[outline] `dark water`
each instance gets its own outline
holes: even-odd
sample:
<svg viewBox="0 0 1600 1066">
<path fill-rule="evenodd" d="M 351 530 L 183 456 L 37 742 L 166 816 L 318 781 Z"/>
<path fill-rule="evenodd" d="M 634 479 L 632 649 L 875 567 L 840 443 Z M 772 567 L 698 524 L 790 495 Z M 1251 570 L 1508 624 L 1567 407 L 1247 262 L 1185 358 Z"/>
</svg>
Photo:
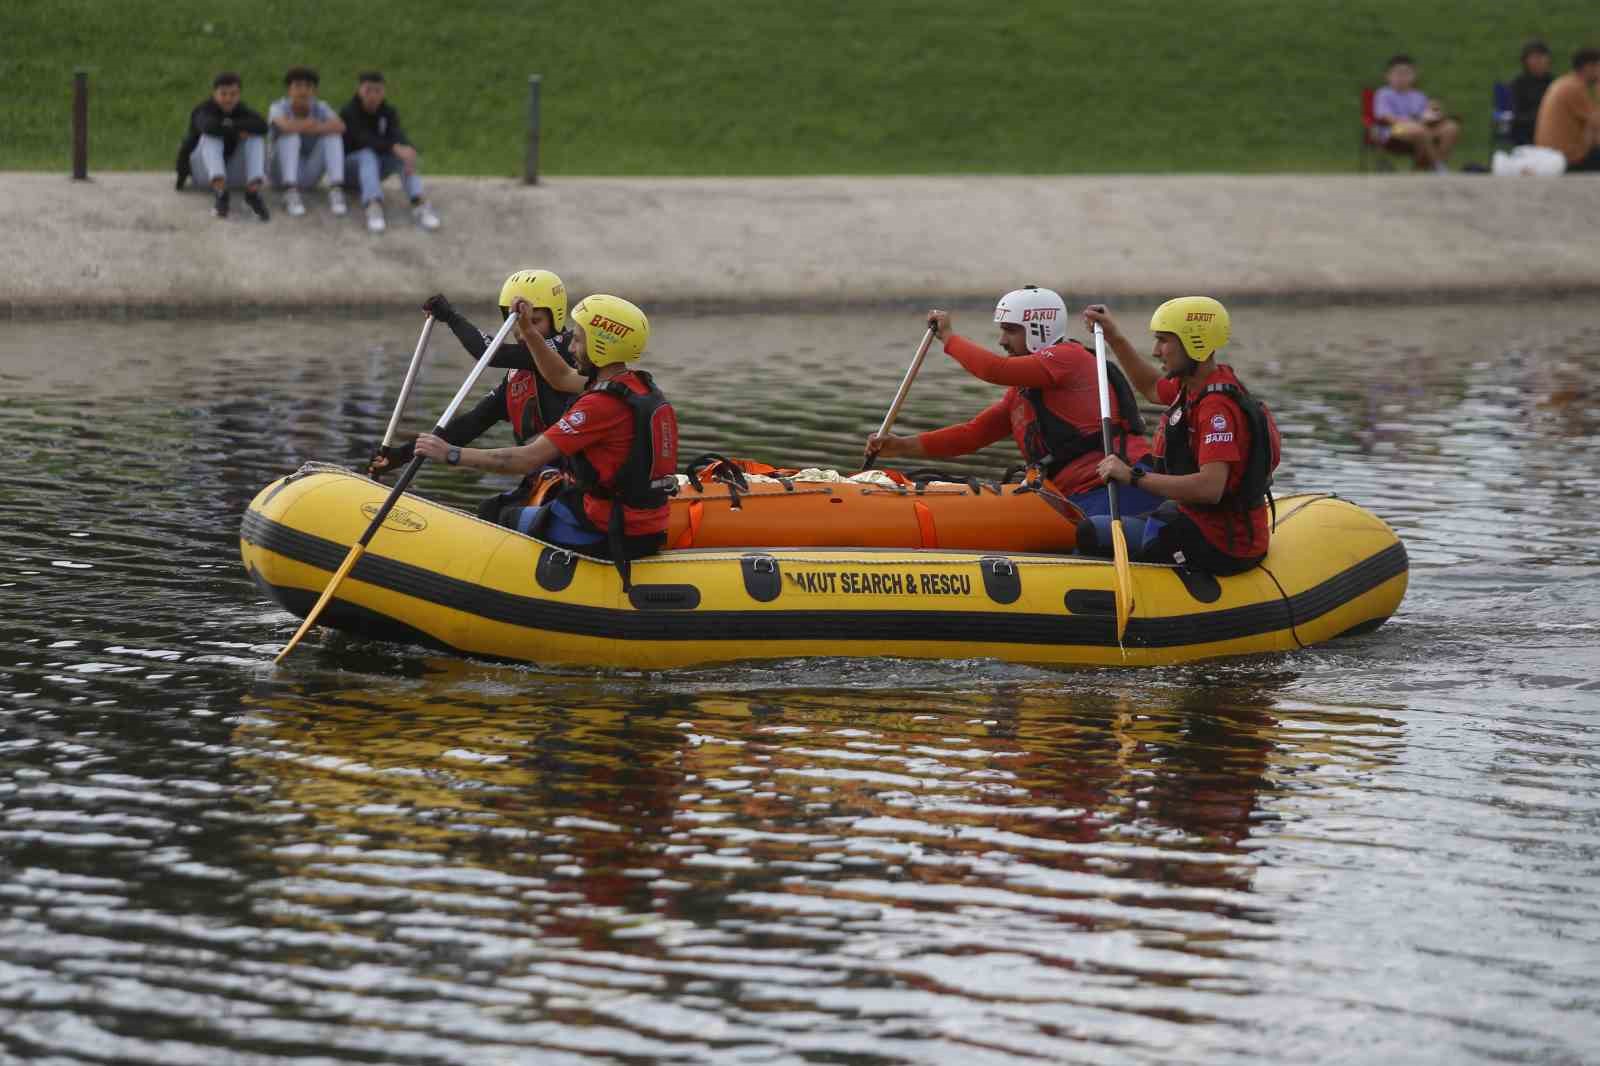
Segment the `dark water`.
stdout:
<svg viewBox="0 0 1600 1066">
<path fill-rule="evenodd" d="M 1286 439 L 1285 489 L 1331 489 L 1372 507 L 1405 537 L 1413 566 L 1403 611 L 1376 634 L 1295 654 L 1148 672 L 1057 672 L 984 663 L 801 662 L 645 676 L 544 672 L 317 634 L 281 669 L 269 664 L 293 621 L 260 599 L 237 563 L 236 526 L 254 491 L 307 458 L 354 461 L 382 434 L 417 319 L 4 324 L 0 338 L 0 831 L 0 1061 L 48 1063 L 496 1063 L 1573 1062 L 1600 1061 L 1600 682 L 1599 327 L 1584 306 L 1239 312 L 1234 363 L 1279 412 Z M 848 465 L 889 399 L 920 331 L 914 314 L 851 317 L 658 318 L 654 367 L 680 409 L 688 449 Z M 903 424 L 926 427 L 976 412 L 990 393 L 936 354 L 913 394 Z M 445 336 L 409 423 L 416 429 L 442 409 L 466 363 Z M 431 469 L 421 490 L 467 505 L 499 485 Z M 976 468 L 997 471 L 1013 458 L 997 447 Z"/>
</svg>

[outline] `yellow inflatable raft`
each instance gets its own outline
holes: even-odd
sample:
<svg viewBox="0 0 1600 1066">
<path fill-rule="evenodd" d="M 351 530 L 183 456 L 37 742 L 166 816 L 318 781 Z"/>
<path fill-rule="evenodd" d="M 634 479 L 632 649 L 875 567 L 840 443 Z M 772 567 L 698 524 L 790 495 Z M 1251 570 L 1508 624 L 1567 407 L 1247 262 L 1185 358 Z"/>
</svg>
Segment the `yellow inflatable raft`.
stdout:
<svg viewBox="0 0 1600 1066">
<path fill-rule="evenodd" d="M 1022 663 L 1155 666 L 1221 656 L 1289 650 L 1376 628 L 1395 611 L 1407 588 L 1407 555 L 1387 524 L 1348 501 L 1323 494 L 1280 498 L 1270 552 L 1261 568 L 1219 579 L 1158 565 L 1133 564 L 1134 606 L 1122 647 L 1115 640 L 1113 565 L 1108 561 L 1058 555 L 899 548 L 681 549 L 634 562 L 629 591 L 612 563 L 583 557 L 418 497 L 403 496 L 322 616 L 322 622 L 354 633 L 442 647 L 473 655 L 546 663 L 647 669 L 802 656 L 989 658 Z M 240 529 L 242 562 L 261 589 L 303 618 L 387 495 L 385 486 L 338 468 L 311 466 L 271 483 L 251 502 Z"/>
</svg>

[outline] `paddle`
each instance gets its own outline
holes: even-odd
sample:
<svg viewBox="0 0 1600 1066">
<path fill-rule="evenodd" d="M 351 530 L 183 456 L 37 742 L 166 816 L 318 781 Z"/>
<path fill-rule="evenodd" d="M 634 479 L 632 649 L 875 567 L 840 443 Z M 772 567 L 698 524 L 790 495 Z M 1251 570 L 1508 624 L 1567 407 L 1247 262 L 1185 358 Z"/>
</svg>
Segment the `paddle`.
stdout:
<svg viewBox="0 0 1600 1066">
<path fill-rule="evenodd" d="M 1116 578 L 1115 601 L 1117 641 L 1120 647 L 1133 605 L 1131 568 L 1124 529 L 1121 525 L 1117 482 L 1108 480 L 1107 485 Z M 1101 414 L 1103 451 L 1108 455 L 1113 454 L 1107 363 L 1104 335 L 1102 325 L 1097 322 L 1093 326 L 1096 353 L 1099 405 Z"/>
<path fill-rule="evenodd" d="M 382 449 L 391 447 L 403 412 L 407 404 L 423 358 L 428 346 L 435 319 L 430 312 L 426 317 L 412 358 L 403 382 L 396 404 L 381 445 Z"/>
<path fill-rule="evenodd" d="M 881 438 L 888 434 L 907 395 L 912 383 L 917 375 L 935 335 L 934 327 L 930 324 L 918 347 L 877 434 Z M 863 471 L 871 469 L 875 462 L 878 454 L 877 450 L 869 448 L 865 455 L 862 467 Z"/>
<path fill-rule="evenodd" d="M 418 453 L 409 463 L 359 539 L 335 573 L 314 606 L 283 650 L 273 661 L 279 664 L 300 641 L 331 600 L 335 591 L 356 563 L 427 457 Z M 434 435 L 441 434 L 515 325 L 516 317 L 508 317 L 465 380 L 433 430 Z"/>
</svg>

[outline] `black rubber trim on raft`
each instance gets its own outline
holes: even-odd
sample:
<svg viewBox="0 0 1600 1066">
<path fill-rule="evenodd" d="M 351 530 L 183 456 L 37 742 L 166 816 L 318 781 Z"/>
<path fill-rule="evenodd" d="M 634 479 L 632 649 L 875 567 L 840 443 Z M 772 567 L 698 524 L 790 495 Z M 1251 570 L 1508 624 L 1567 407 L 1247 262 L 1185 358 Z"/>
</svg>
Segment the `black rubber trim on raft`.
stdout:
<svg viewBox="0 0 1600 1066">
<path fill-rule="evenodd" d="M 1093 590 L 1069 589 L 1064 596 L 1064 607 L 1071 613 L 1077 615 L 1115 615 L 1115 593 L 1107 590 Z"/>
<path fill-rule="evenodd" d="M 884 610 L 640 611 L 580 605 L 493 590 L 369 553 L 362 556 L 351 574 L 357 580 L 505 624 L 577 635 L 633 640 L 686 641 L 894 641 L 914 632 L 916 640 L 1112 647 L 1116 642 L 1112 617 L 1100 613 L 1082 616 L 971 611 Z M 1163 618 L 1130 619 L 1123 643 L 1128 646 L 1156 648 L 1229 641 L 1290 629 L 1290 620 L 1306 623 L 1407 571 L 1404 546 L 1397 543 L 1286 602 L 1281 599 L 1242 607 Z M 261 548 L 332 573 L 343 560 L 347 547 L 274 523 L 251 510 L 242 522 L 241 537 Z M 271 589 L 272 596 L 290 610 L 302 598 L 297 590 Z"/>
<path fill-rule="evenodd" d="M 367 638 L 453 651 L 451 646 L 412 626 L 367 608 L 341 600 L 335 595 L 318 618 L 322 624 Z M 255 568 L 251 567 L 248 574 L 264 594 L 277 601 L 292 614 L 304 618 L 320 598 L 320 592 L 300 589 L 276 587 L 266 582 Z"/>
<path fill-rule="evenodd" d="M 701 599 L 699 588 L 690 584 L 633 584 L 629 591 L 629 600 L 632 606 L 639 610 L 692 610 L 698 607 Z"/>
<path fill-rule="evenodd" d="M 1197 601 L 1203 603 L 1214 603 L 1221 595 L 1221 587 L 1217 578 L 1211 574 L 1191 571 L 1183 567 L 1177 567 L 1176 573 L 1190 595 Z"/>
</svg>

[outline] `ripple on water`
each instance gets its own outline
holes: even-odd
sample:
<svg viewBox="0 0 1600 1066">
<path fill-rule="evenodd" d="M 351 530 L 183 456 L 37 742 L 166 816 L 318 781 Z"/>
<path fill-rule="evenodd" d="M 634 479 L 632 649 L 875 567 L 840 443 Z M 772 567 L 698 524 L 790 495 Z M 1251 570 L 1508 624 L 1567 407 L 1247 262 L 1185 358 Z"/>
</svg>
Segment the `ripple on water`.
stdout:
<svg viewBox="0 0 1600 1066">
<path fill-rule="evenodd" d="M 1375 634 L 1282 656 L 1141 672 L 1059 671 L 978 662 L 790 661 L 661 674 L 554 671 L 435 657 L 402 646 L 332 638 L 286 674 L 269 668 L 294 619 L 262 602 L 236 563 L 237 517 L 259 486 L 308 457 L 359 463 L 382 430 L 415 321 L 359 322 L 375 340 L 354 356 L 329 354 L 351 322 L 75 324 L 96 365 L 56 357 L 66 325 L 15 326 L 0 338 L 0 420 L 20 443 L 0 537 L 0 805 L 0 1059 L 62 1063 L 595 1062 L 1321 1062 L 1344 1051 L 1367 1061 L 1581 1061 L 1600 1040 L 1592 988 L 1596 921 L 1596 592 L 1600 336 L 1583 307 L 1526 313 L 1504 336 L 1450 308 L 1239 313 L 1234 360 L 1289 430 L 1280 490 L 1335 490 L 1384 515 L 1407 541 L 1413 583 L 1401 615 Z M 663 319 L 653 356 L 664 381 L 683 380 L 684 449 L 848 465 L 896 386 L 909 348 L 903 316 L 763 317 L 749 331 L 794 345 L 758 362 L 726 343 L 726 319 Z M 909 432 L 969 418 L 994 396 L 946 360 L 929 360 L 900 423 Z M 466 362 L 436 355 L 409 422 L 442 408 Z M 468 507 L 495 482 L 427 469 L 422 491 Z M 999 446 L 951 468 L 992 473 L 1012 462 Z M 96 476 L 67 459 L 91 441 Z"/>
</svg>

